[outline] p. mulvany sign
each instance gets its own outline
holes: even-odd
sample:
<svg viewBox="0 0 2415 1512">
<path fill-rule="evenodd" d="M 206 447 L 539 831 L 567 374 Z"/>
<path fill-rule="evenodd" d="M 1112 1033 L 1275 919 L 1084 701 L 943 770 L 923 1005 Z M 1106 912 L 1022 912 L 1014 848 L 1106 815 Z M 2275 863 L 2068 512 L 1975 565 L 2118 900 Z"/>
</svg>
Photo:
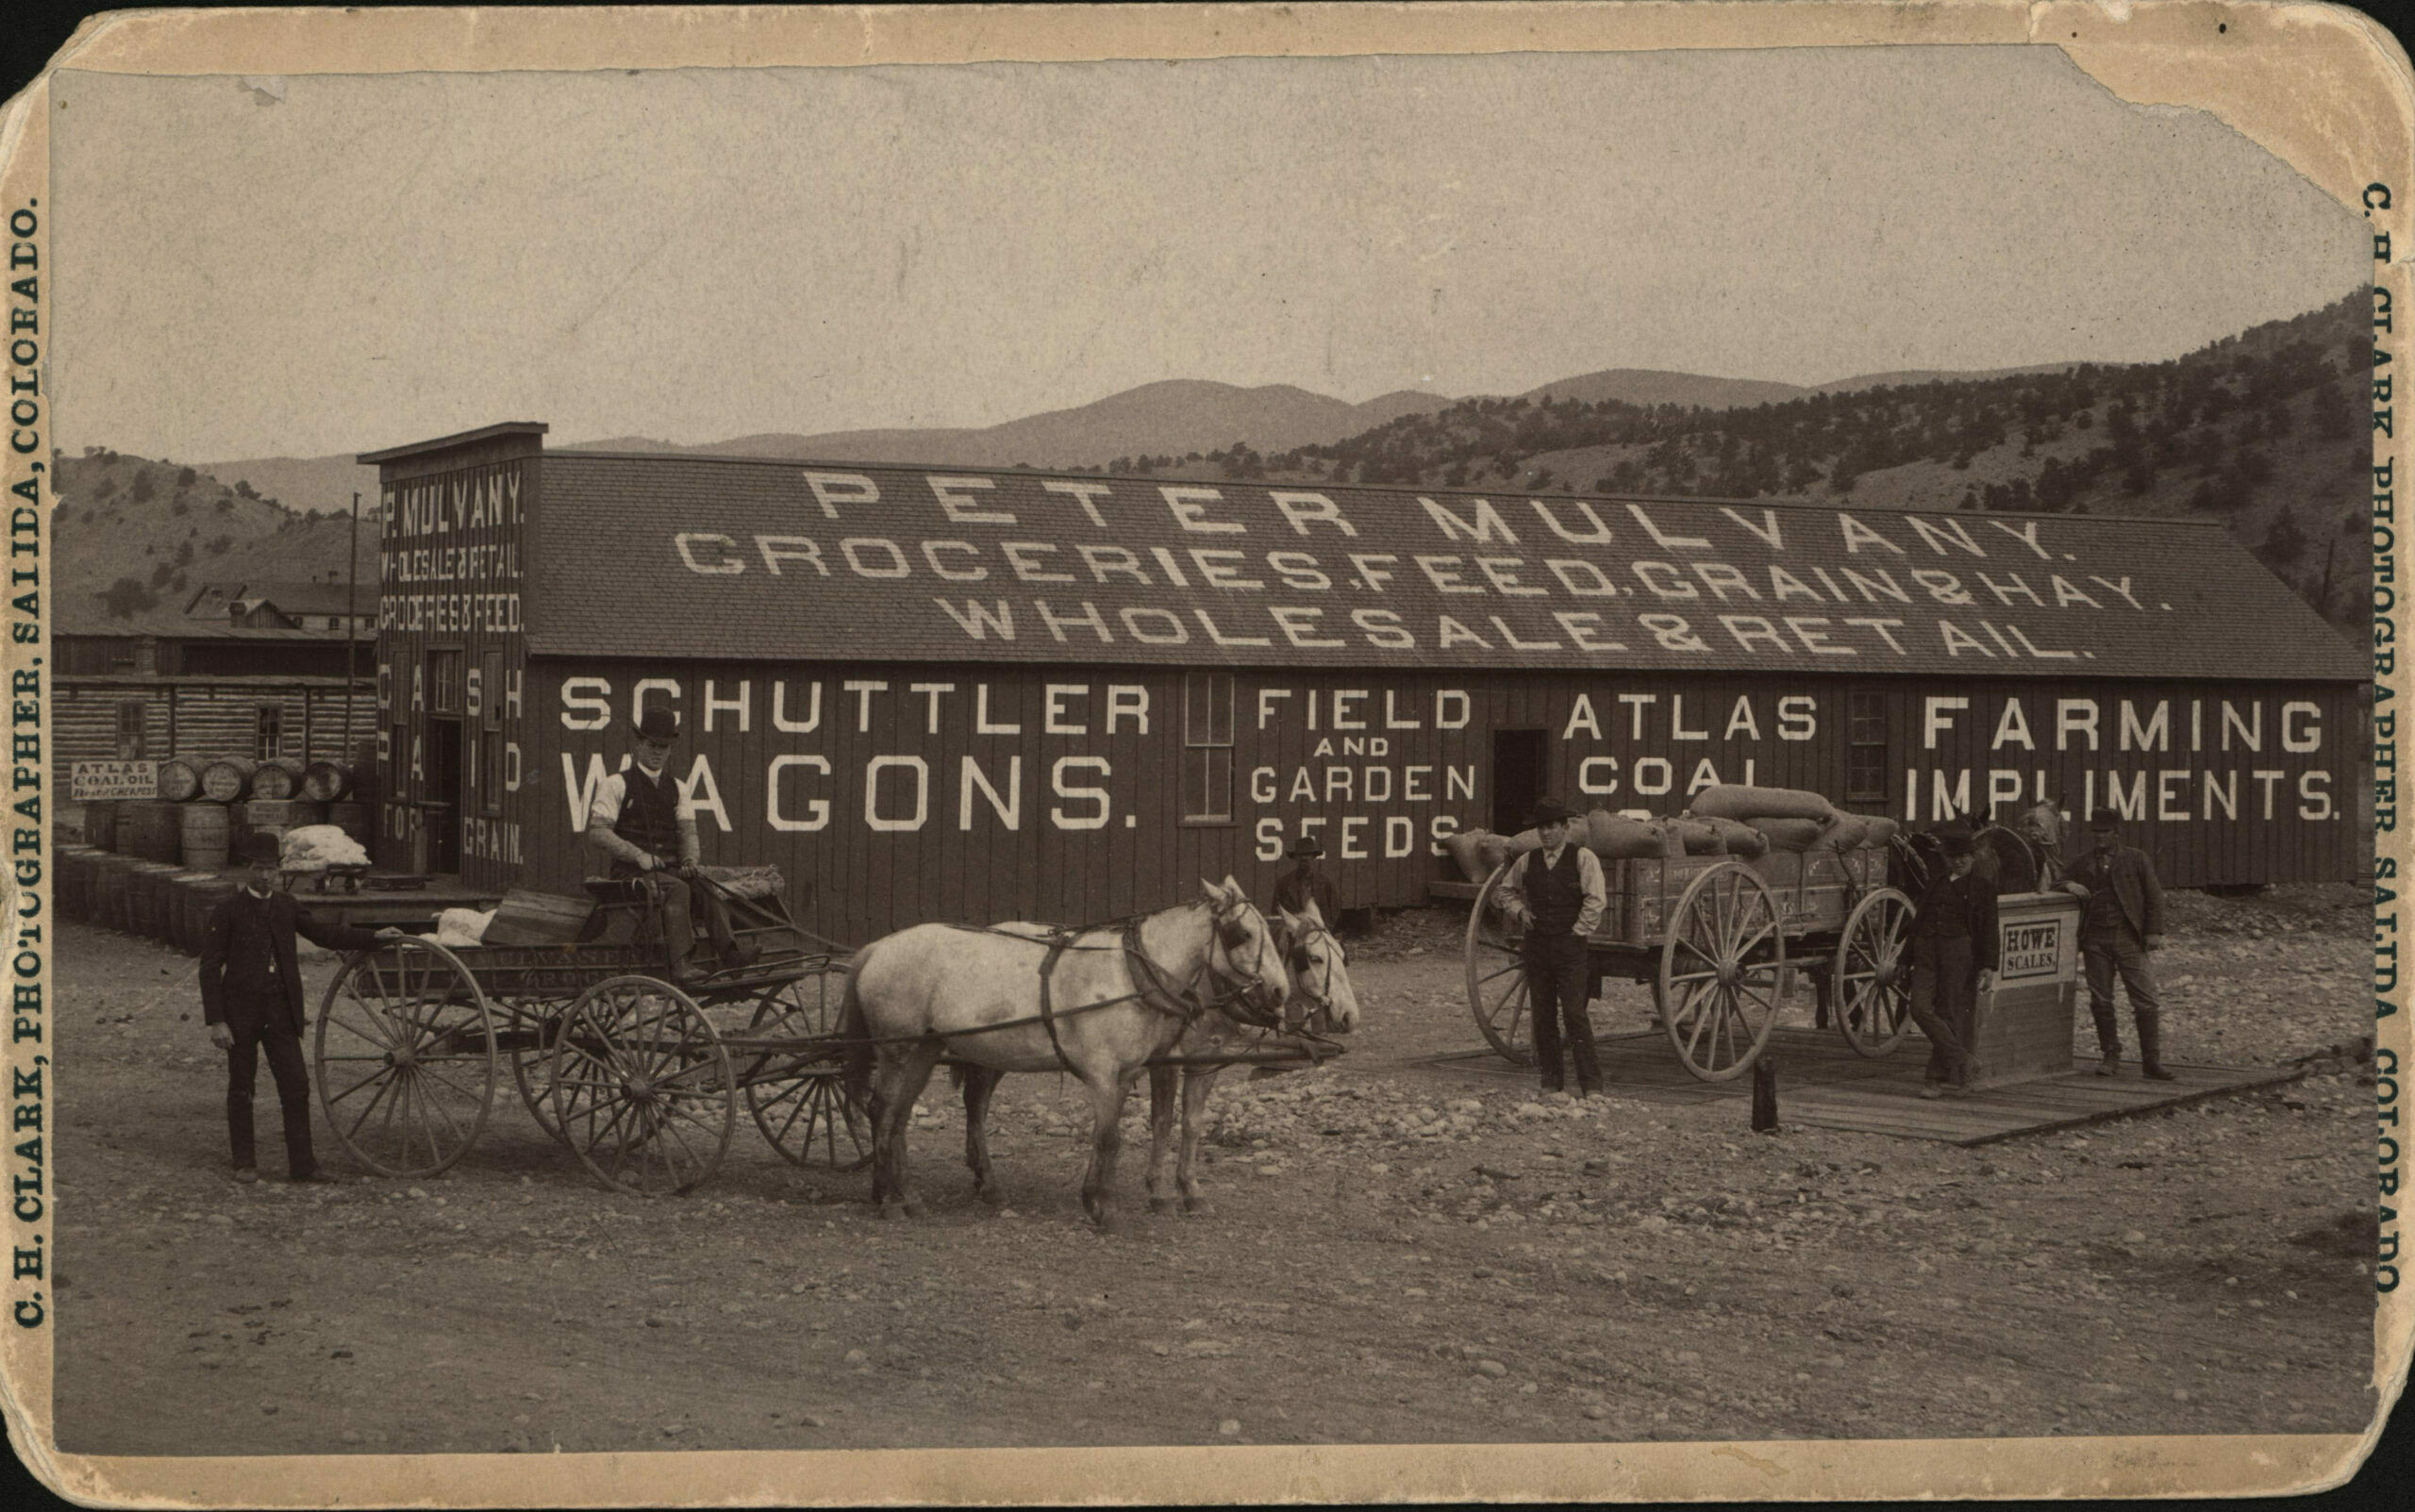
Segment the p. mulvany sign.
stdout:
<svg viewBox="0 0 2415 1512">
<path fill-rule="evenodd" d="M 2217 528 L 2177 523 L 1562 497 L 1512 498 L 1008 474 L 994 475 L 647 459 L 641 488 L 607 471 L 624 458 L 549 453 L 543 574 L 631 573 L 723 627 L 742 616 L 798 633 L 859 631 L 868 614 L 899 656 L 966 655 L 1008 660 L 1101 656 L 1142 661 L 1775 668 L 2086 675 L 2169 675 L 2176 644 L 2223 675 L 2306 674 L 2303 655 L 2271 666 L 2276 623 L 2319 635 L 2323 623 Z M 541 639 L 565 640 L 602 627 L 575 611 L 565 624 L 532 626 Z M 696 655 L 726 648 L 700 638 Z"/>
</svg>

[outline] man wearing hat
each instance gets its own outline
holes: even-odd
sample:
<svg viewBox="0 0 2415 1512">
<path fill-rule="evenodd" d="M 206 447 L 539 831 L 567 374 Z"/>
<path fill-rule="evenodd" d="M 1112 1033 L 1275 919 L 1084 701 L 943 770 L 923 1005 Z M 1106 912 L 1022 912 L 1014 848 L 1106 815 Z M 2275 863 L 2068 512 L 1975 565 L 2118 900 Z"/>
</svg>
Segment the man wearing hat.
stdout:
<svg viewBox="0 0 2415 1512">
<path fill-rule="evenodd" d="M 1975 872 L 1975 842 L 1970 830 L 1957 822 L 1935 832 L 1948 865 L 1945 873 L 1928 884 L 1915 906 L 1908 1012 L 1932 1045 L 1922 1097 L 1937 1098 L 1947 1088 L 1967 1087 L 1974 1064 L 1970 1055 L 1976 995 L 1991 988 L 1998 964 L 1999 934 L 1994 887 Z"/>
<path fill-rule="evenodd" d="M 1586 845 L 1570 843 L 1570 811 L 1547 797 L 1536 804 L 1528 821 L 1542 843 L 1511 862 L 1497 894 L 1506 919 L 1525 928 L 1521 956 L 1529 993 L 1535 1052 L 1544 1092 L 1563 1090 L 1562 1033 L 1581 1097 L 1597 1093 L 1602 1086 L 1588 1008 L 1588 937 L 1598 927 L 1607 906 L 1607 888 L 1600 861 Z"/>
<path fill-rule="evenodd" d="M 701 853 L 694 810 L 689 792 L 665 770 L 670 751 L 677 737 L 677 719 L 669 710 L 650 707 L 634 727 L 634 768 L 606 776 L 593 797 L 585 832 L 589 843 L 608 856 L 613 879 L 640 878 L 659 906 L 663 940 L 674 983 L 687 987 L 698 978 L 690 961 L 696 920 L 702 920 L 725 969 L 749 964 L 758 953 L 739 946 L 719 896 L 706 886 L 691 883 Z"/>
<path fill-rule="evenodd" d="M 1339 919 L 1338 889 L 1332 879 L 1324 873 L 1319 864 L 1324 854 L 1320 841 L 1306 833 L 1292 840 L 1284 854 L 1298 864 L 1277 880 L 1271 898 L 1268 918 L 1277 918 L 1281 910 L 1304 915 L 1313 902 L 1321 921 L 1331 922 Z"/>
<path fill-rule="evenodd" d="M 226 1107 L 235 1180 L 257 1182 L 253 1105 L 259 1053 L 264 1050 L 280 1103 L 289 1174 L 293 1182 L 326 1182 L 313 1156 L 307 1067 L 300 1042 L 306 1021 L 295 943 L 296 933 L 329 950 L 363 950 L 402 936 L 399 930 L 368 931 L 340 922 L 320 923 L 282 888 L 280 839 L 274 833 L 255 832 L 245 838 L 241 852 L 248 866 L 241 888 L 214 906 L 205 928 L 199 972 L 205 1021 L 211 1043 L 229 1055 Z"/>
<path fill-rule="evenodd" d="M 2141 851 L 2121 843 L 2115 818 L 2099 812 L 2089 821 L 2091 848 L 2067 870 L 2061 889 L 2084 900 L 2078 937 L 2101 1054 L 2098 1075 L 2117 1075 L 2121 1057 L 2119 1027 L 2114 1006 L 2114 980 L 2117 971 L 2126 989 L 2136 1023 L 2142 1073 L 2151 1080 L 2174 1079 L 2160 1062 L 2159 994 L 2148 955 L 2163 947 L 2164 900 L 2153 861 Z"/>
</svg>

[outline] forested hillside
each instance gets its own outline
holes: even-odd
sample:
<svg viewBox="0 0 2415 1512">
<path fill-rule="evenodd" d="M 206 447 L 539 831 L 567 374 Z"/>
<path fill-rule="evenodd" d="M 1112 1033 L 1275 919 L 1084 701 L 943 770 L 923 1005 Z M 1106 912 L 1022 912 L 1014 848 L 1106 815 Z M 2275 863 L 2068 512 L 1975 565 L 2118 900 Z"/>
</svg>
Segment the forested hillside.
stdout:
<svg viewBox="0 0 2415 1512">
<path fill-rule="evenodd" d="M 1115 458 L 1108 472 L 1370 483 L 1527 492 L 1846 499 L 1890 507 L 2215 516 L 2322 612 L 2342 624 L 2361 622 L 2365 602 L 2371 303 L 2362 289 L 2328 307 L 2257 327 L 2173 360 L 1815 393 L 1747 408 L 1647 407 L 1613 401 L 1474 399 L 1398 419 L 1340 442 L 1264 456 L 1242 445 L 1199 456 Z"/>
<path fill-rule="evenodd" d="M 56 457 L 54 476 L 59 503 L 52 527 L 52 567 L 62 597 L 98 593 L 120 615 L 185 601 L 205 582 L 291 581 L 344 573 L 351 530 L 349 516 L 291 510 L 240 478 L 229 484 L 193 468 L 94 447 L 79 457 Z M 375 548 L 377 523 L 366 505 L 361 524 L 360 583 L 373 594 L 377 578 Z"/>
</svg>

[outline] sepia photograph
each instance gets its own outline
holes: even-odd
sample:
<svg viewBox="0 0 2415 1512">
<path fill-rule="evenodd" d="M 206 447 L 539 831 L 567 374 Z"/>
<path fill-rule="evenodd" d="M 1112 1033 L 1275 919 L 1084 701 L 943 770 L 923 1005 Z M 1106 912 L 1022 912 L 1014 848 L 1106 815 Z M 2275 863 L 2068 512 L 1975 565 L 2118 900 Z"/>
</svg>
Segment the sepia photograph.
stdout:
<svg viewBox="0 0 2415 1512">
<path fill-rule="evenodd" d="M 2355 1474 L 2402 1388 L 2393 477 L 2413 90 L 2395 41 L 2346 8 L 1771 6 L 479 12 L 146 12 L 90 22 L 0 124 L 11 284 L 12 1323 L 0 1345 L 13 1447 L 53 1490 L 91 1504 L 1223 1502 L 2284 1493 Z"/>
</svg>

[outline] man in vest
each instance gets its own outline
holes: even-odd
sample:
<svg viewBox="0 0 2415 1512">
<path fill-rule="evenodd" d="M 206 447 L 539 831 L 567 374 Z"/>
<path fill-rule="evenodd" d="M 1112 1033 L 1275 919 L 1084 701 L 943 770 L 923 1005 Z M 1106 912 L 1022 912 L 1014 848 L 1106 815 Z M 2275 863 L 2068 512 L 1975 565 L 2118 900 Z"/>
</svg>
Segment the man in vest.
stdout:
<svg viewBox="0 0 2415 1512">
<path fill-rule="evenodd" d="M 613 879 L 640 878 L 659 905 L 663 939 L 674 982 L 690 986 L 699 975 L 690 962 L 695 920 L 702 919 L 725 970 L 751 964 L 758 952 L 739 946 L 718 894 L 692 879 L 701 852 L 692 800 L 665 766 L 677 732 L 677 718 L 666 709 L 649 708 L 636 726 L 633 769 L 606 776 L 593 798 L 585 833 L 589 842 L 608 858 Z"/>
<path fill-rule="evenodd" d="M 1506 919 L 1525 929 L 1521 956 L 1528 988 L 1535 1051 L 1544 1092 L 1563 1090 L 1562 1041 L 1575 1071 L 1578 1097 L 1591 1096 L 1602 1088 L 1594 1041 L 1587 1011 L 1589 937 L 1599 925 L 1607 906 L 1607 888 L 1600 861 L 1587 846 L 1570 842 L 1570 812 L 1557 802 L 1546 798 L 1536 805 L 1529 819 L 1542 844 L 1513 860 L 1497 893 Z"/>
<path fill-rule="evenodd" d="M 2061 889 L 2082 899 L 2079 942 L 2101 1055 L 2098 1075 L 2116 1076 L 2122 1055 L 2114 996 L 2116 972 L 2127 992 L 2137 1028 L 2142 1074 L 2151 1080 L 2174 1079 L 2160 1062 L 2159 993 L 2149 955 L 2164 944 L 2164 899 L 2157 871 L 2145 853 L 2121 843 L 2115 818 L 2100 812 L 2089 821 L 2091 848 L 2068 869 Z"/>
</svg>

